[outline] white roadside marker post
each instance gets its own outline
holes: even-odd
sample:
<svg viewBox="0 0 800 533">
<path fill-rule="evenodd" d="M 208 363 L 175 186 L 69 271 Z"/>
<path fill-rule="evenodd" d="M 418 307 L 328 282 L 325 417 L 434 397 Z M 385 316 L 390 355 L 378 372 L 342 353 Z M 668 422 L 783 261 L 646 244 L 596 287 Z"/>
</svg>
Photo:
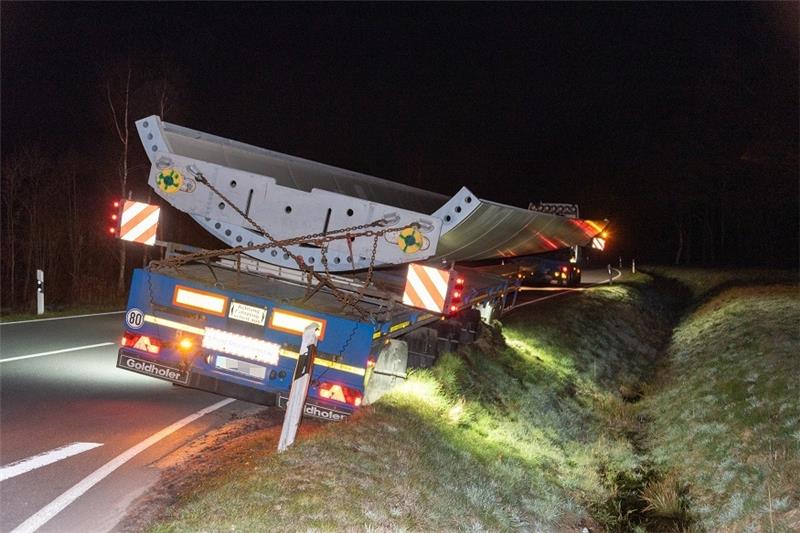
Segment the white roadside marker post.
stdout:
<svg viewBox="0 0 800 533">
<path fill-rule="evenodd" d="M 316 351 L 316 346 L 320 328 L 318 324 L 312 323 L 307 326 L 303 332 L 299 358 L 295 370 L 292 385 L 287 403 L 285 416 L 278 445 L 278 453 L 283 452 L 294 442 L 301 419 L 310 383 Z"/>
<path fill-rule="evenodd" d="M 44 312 L 44 272 L 38 268 L 36 272 L 37 276 L 36 286 L 37 288 L 37 315 L 42 315 Z"/>
<path fill-rule="evenodd" d="M 632 273 L 636 274 L 636 266 L 635 259 L 633 259 L 632 262 Z"/>
</svg>

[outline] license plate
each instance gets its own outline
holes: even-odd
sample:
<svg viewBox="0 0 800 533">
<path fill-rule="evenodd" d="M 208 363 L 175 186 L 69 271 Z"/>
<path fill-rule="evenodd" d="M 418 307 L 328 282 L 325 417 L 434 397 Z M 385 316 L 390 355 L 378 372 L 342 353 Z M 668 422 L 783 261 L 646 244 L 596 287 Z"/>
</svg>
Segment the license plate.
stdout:
<svg viewBox="0 0 800 533">
<path fill-rule="evenodd" d="M 121 352 L 118 357 L 117 367 L 145 375 L 158 378 L 177 383 L 188 384 L 189 372 L 185 371 L 166 365 L 133 357 Z"/>
</svg>

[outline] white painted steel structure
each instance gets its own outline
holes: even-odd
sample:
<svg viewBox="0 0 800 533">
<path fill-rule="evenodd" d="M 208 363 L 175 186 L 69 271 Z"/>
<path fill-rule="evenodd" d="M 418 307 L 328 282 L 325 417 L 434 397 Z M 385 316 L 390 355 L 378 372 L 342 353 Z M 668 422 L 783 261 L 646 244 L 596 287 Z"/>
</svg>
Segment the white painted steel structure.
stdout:
<svg viewBox="0 0 800 533">
<path fill-rule="evenodd" d="M 400 248 L 393 232 L 379 239 L 375 263 L 376 267 L 428 260 L 462 261 L 528 255 L 587 243 L 602 230 L 602 225 L 537 212 L 480 199 L 465 187 L 449 199 L 443 195 L 249 145 L 161 121 L 156 115 L 136 121 L 137 129 L 152 165 L 149 180 L 151 187 L 174 207 L 191 215 L 201 226 L 230 246 L 267 244 L 267 240 L 218 196 L 191 177 L 199 172 L 251 218 L 280 240 L 373 222 L 379 219 L 391 220 L 393 228 L 417 223 L 424 239 L 423 247 L 411 253 Z M 329 270 L 336 271 L 368 268 L 371 258 L 373 238 L 359 237 L 349 244 L 343 239 L 332 241 L 327 254 Z M 290 257 L 276 249 L 248 252 L 256 259 L 287 268 L 298 267 Z M 180 190 L 168 192 L 158 187 L 157 178 L 164 169 L 175 169 L 185 177 Z M 322 269 L 320 249 L 296 245 L 288 248 L 310 265 Z"/>
</svg>

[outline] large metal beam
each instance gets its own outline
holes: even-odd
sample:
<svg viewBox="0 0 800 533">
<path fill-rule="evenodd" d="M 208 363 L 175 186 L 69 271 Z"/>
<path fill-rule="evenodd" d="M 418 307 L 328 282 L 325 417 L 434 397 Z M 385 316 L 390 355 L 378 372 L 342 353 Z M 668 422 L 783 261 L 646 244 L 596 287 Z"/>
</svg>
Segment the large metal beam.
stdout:
<svg viewBox="0 0 800 533">
<path fill-rule="evenodd" d="M 501 204 L 476 198 L 468 189 L 464 188 L 432 215 L 443 221 L 442 232 L 434 259 L 444 259 L 456 261 L 467 261 L 522 256 L 551 251 L 578 245 L 585 245 L 607 225 L 606 221 L 600 222 L 562 217 Z"/>
<path fill-rule="evenodd" d="M 527 255 L 588 243 L 606 224 L 561 217 L 482 200 L 465 187 L 450 199 L 443 195 L 256 147 L 161 121 L 156 115 L 137 121 L 138 131 L 152 164 L 149 183 L 158 194 L 175 207 L 189 214 L 205 229 L 230 246 L 267 244 L 266 238 L 217 195 L 193 177 L 198 172 L 258 224 L 280 240 L 369 223 L 379 219 L 393 220 L 392 227 L 418 224 L 425 242 L 419 250 L 400 248 L 394 233 L 379 238 L 375 259 L 375 267 L 390 266 L 429 259 L 458 261 Z M 327 255 L 329 270 L 336 271 L 367 268 L 371 261 L 373 239 L 361 236 L 348 244 L 345 240 L 332 241 Z M 282 252 L 275 249 L 249 252 L 253 258 L 284 267 L 296 267 L 294 261 Z M 293 254 L 302 256 L 306 264 L 321 267 L 321 251 L 317 248 L 295 245 L 288 247 Z M 182 175 L 181 188 L 174 190 L 159 184 L 159 175 L 172 169 Z"/>
<path fill-rule="evenodd" d="M 381 203 L 423 213 L 432 213 L 448 200 L 447 196 L 383 179 L 273 151 L 162 121 L 158 116 L 151 116 L 136 122 L 138 131 L 151 163 L 156 162 L 158 153 L 169 153 L 242 171 L 255 175 L 271 177 L 277 185 L 306 192 L 319 189 L 373 202 Z"/>
</svg>

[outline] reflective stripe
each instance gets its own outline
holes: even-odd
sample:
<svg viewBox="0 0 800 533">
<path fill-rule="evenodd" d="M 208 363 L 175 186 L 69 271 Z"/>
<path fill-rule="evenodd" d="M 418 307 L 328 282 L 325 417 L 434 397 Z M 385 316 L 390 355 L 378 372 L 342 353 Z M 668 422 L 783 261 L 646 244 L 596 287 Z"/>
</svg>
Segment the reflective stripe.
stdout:
<svg viewBox="0 0 800 533">
<path fill-rule="evenodd" d="M 200 328 L 184 324 L 170 320 L 150 315 L 145 315 L 144 321 L 158 325 L 167 327 L 200 335 L 206 334 L 204 328 Z"/>
<path fill-rule="evenodd" d="M 160 207 L 130 200 L 125 200 L 121 217 L 119 238 L 124 240 L 151 245 L 155 244 L 155 240 L 160 211 Z"/>
<path fill-rule="evenodd" d="M 403 304 L 424 309 L 438 313 L 443 312 L 449 285 L 450 271 L 437 269 L 413 263 L 409 265 L 403 297 Z"/>
<path fill-rule="evenodd" d="M 354 374 L 364 376 L 366 372 L 366 368 L 357 367 L 324 359 L 315 359 L 314 364 Z"/>
<path fill-rule="evenodd" d="M 314 360 L 314 364 L 317 365 L 363 376 L 367 373 L 365 368 L 353 366 L 324 359 L 318 357 Z M 286 349 L 281 349 L 279 353 L 282 356 L 294 359 L 299 359 L 299 354 L 298 352 Z"/>
<path fill-rule="evenodd" d="M 404 321 L 393 325 L 389 328 L 389 332 L 392 333 L 410 326 L 412 322 L 408 321 Z"/>
<path fill-rule="evenodd" d="M 605 244 L 605 239 L 601 237 L 594 237 L 592 240 L 592 247 L 599 250 L 604 250 Z"/>
</svg>

